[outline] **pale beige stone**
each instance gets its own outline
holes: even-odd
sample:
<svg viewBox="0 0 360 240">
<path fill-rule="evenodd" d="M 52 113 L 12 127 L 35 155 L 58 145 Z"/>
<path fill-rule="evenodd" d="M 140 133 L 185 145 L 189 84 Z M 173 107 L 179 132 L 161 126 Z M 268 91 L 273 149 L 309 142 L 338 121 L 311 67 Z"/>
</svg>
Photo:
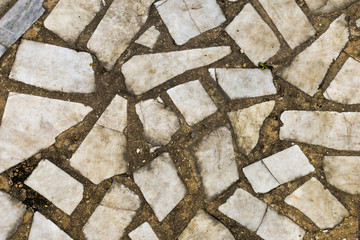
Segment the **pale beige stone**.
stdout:
<svg viewBox="0 0 360 240">
<path fill-rule="evenodd" d="M 306 3 L 310 9 L 311 12 L 315 14 L 319 14 L 330 13 L 335 11 L 340 10 L 347 7 L 353 3 L 357 1 L 358 0 L 307 0 Z"/>
<path fill-rule="evenodd" d="M 156 26 L 152 26 L 141 35 L 135 42 L 142 45 L 147 47 L 151 49 L 152 49 L 154 45 L 155 45 L 161 33 L 154 27 Z"/>
<path fill-rule="evenodd" d="M 133 231 L 129 233 L 129 237 L 133 240 L 158 240 L 158 238 L 151 227 L 148 222 L 145 222 Z"/>
</svg>

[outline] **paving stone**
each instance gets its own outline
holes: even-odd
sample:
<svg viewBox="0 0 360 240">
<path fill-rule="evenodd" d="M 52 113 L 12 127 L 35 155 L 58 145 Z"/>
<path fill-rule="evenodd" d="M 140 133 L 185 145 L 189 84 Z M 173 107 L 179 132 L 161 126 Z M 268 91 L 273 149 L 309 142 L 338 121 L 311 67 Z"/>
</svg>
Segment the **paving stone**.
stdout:
<svg viewBox="0 0 360 240">
<path fill-rule="evenodd" d="M 277 53 L 280 48 L 280 43 L 276 36 L 269 26 L 265 23 L 261 17 L 250 3 L 247 3 L 242 10 L 226 28 L 226 31 L 230 36 L 244 52 L 255 65 L 258 65 L 259 62 L 264 62 Z"/>
<path fill-rule="evenodd" d="M 125 78 L 125 83 L 128 90 L 133 93 L 137 94 L 141 94 L 159 85 L 164 83 L 168 80 L 187 71 L 188 70 L 208 65 L 226 56 L 232 52 L 229 46 L 222 46 L 220 47 L 214 47 L 199 49 L 194 49 L 179 51 L 134 56 L 122 66 L 122 72 Z"/>
<path fill-rule="evenodd" d="M 357 29 L 358 28 L 360 28 L 360 17 L 356 22 Z"/>
<path fill-rule="evenodd" d="M 83 185 L 69 175 L 51 162 L 47 160 L 42 160 L 35 169 L 30 176 L 26 179 L 25 184 L 33 189 L 39 193 L 50 201 L 56 206 L 62 210 L 69 215 L 73 212 L 77 205 L 79 204 L 83 197 Z"/>
<path fill-rule="evenodd" d="M 187 188 L 179 177 L 175 166 L 169 154 L 168 153 L 164 153 L 143 167 L 134 172 L 134 182 L 138 185 L 146 200 L 150 205 L 159 221 L 163 221 L 165 218 L 172 210 L 187 194 Z"/>
<path fill-rule="evenodd" d="M 114 0 L 112 3 L 95 31 L 86 45 L 91 51 L 95 53 L 97 57 L 107 70 L 111 70 L 119 57 L 128 47 L 135 36 L 147 19 L 150 5 L 156 0 L 137 0 L 133 1 L 123 0 Z"/>
<path fill-rule="evenodd" d="M 151 49 L 153 48 L 157 41 L 161 33 L 154 27 L 156 26 L 152 26 L 141 35 L 135 42 L 142 45 L 147 47 Z"/>
<path fill-rule="evenodd" d="M 123 185 L 115 181 L 106 193 L 99 206 L 95 210 L 82 230 L 88 240 L 100 240 L 104 239 L 109 240 L 119 240 L 124 234 L 126 227 L 130 224 L 140 207 L 141 202 L 139 197 L 132 191 Z"/>
<path fill-rule="evenodd" d="M 180 121 L 176 114 L 168 109 L 167 109 L 165 105 L 154 99 L 149 99 L 151 100 L 142 101 L 136 104 L 136 111 L 143 125 L 144 131 L 145 140 L 149 143 L 154 146 L 161 145 L 166 145 L 171 140 L 171 136 L 180 129 L 181 125 Z"/>
<path fill-rule="evenodd" d="M 296 190 L 293 193 L 286 197 L 285 202 L 290 205 L 298 209 L 311 219 L 319 228 L 323 229 L 328 228 L 332 228 L 336 225 L 340 223 L 345 217 L 349 216 L 349 213 L 343 205 L 315 178 L 312 178 Z"/>
<path fill-rule="evenodd" d="M 199 35 L 204 32 L 217 27 L 226 21 L 226 19 L 219 6 L 215 0 L 185 0 L 181 1 L 175 0 L 162 0 L 155 3 L 155 5 L 163 21 L 167 27 L 172 37 L 177 45 L 183 45 L 191 39 Z"/>
<path fill-rule="evenodd" d="M 273 78 L 270 70 L 266 69 L 265 70 L 255 69 L 233 68 L 210 68 L 209 71 L 213 78 L 221 87 L 225 92 L 232 100 L 236 99 L 258 97 L 268 95 L 276 94 L 277 92 L 273 82 Z"/>
<path fill-rule="evenodd" d="M 279 186 L 280 184 L 269 171 L 266 167 L 264 163 L 262 161 L 258 161 L 258 162 L 252 164 L 242 169 L 246 177 L 250 183 L 255 192 L 260 193 L 265 193 Z"/>
<path fill-rule="evenodd" d="M 338 56 L 348 41 L 349 33 L 348 26 L 344 14 L 332 22 L 328 30 L 324 33 L 314 42 L 311 45 L 298 55 L 294 59 L 290 66 L 286 67 L 279 72 L 279 76 L 306 93 L 312 96 L 317 92 L 319 86 L 326 74 L 330 65 Z"/>
<path fill-rule="evenodd" d="M 187 123 L 191 126 L 201 121 L 207 117 L 213 114 L 217 111 L 217 107 L 207 93 L 199 81 L 195 80 L 190 82 L 185 83 L 168 90 L 167 92 L 174 103 L 178 108 L 184 117 Z"/>
<path fill-rule="evenodd" d="M 235 239 L 227 228 L 221 223 L 212 217 L 203 210 L 200 209 L 179 237 L 179 240 L 206 240 L 210 239 L 215 240 L 235 240 Z"/>
<path fill-rule="evenodd" d="M 129 237 L 133 240 L 158 240 L 158 238 L 151 227 L 147 222 L 145 222 L 133 231 L 129 233 Z"/>
<path fill-rule="evenodd" d="M 22 222 L 26 209 L 26 206 L 24 205 L 19 201 L 15 198 L 12 197 L 8 194 L 4 192 L 0 191 L 0 239 L 9 239 L 10 236 L 15 232 L 18 227 Z"/>
<path fill-rule="evenodd" d="M 96 15 L 102 8 L 101 0 L 80 0 L 75 1 L 69 0 L 60 0 L 55 7 L 51 12 L 44 22 L 44 26 L 62 38 L 70 44 L 74 44 L 87 25 L 93 20 Z"/>
<path fill-rule="evenodd" d="M 353 3 L 357 1 L 358 0 L 323 0 L 319 1 L 315 0 L 309 0 L 311 1 L 306 1 L 306 3 L 312 13 L 317 14 L 319 14 L 330 13 L 335 11 L 340 10 L 347 7 Z"/>
<path fill-rule="evenodd" d="M 15 93 L 9 93 L 0 128 L 0 173 L 30 157 L 42 149 L 46 148 L 55 143 L 55 137 L 72 126 L 80 122 L 92 109 L 81 104 L 60 100 Z"/>
<path fill-rule="evenodd" d="M 91 55 L 88 53 L 75 51 L 70 49 L 28 40 L 22 40 L 17 52 L 15 61 L 9 77 L 21 82 L 50 90 L 69 92 L 90 93 L 95 91 L 95 77 L 93 69 L 90 65 L 93 61 Z"/>
<path fill-rule="evenodd" d="M 248 108 L 237 110 L 239 111 L 233 111 L 228 113 L 229 118 L 234 131 L 237 138 L 237 143 L 241 150 L 244 154 L 248 155 L 256 145 L 258 143 L 260 130 L 263 123 L 272 111 L 275 105 L 275 101 L 269 101 L 258 104 L 252 106 Z"/>
</svg>

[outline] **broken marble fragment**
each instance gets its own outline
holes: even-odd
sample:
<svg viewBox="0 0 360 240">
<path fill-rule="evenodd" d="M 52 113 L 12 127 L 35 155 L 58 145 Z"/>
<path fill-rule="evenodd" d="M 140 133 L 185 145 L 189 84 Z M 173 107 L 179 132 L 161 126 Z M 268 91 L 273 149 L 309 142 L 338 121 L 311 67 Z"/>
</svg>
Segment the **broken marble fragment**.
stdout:
<svg viewBox="0 0 360 240">
<path fill-rule="evenodd" d="M 159 37 L 161 33 L 154 27 L 156 26 L 152 26 L 141 35 L 135 42 L 136 43 L 140 44 L 149 48 L 152 49 L 156 42 L 157 42 L 158 38 Z"/>
<path fill-rule="evenodd" d="M 360 28 L 360 18 L 356 20 L 356 24 L 357 28 Z"/>
<path fill-rule="evenodd" d="M 255 192 L 260 193 L 265 193 L 279 186 L 280 184 L 276 179 L 266 167 L 264 163 L 262 161 L 258 161 L 242 169 L 246 177 L 250 183 Z"/>
<path fill-rule="evenodd" d="M 346 8 L 347 7 L 353 3 L 357 1 L 358 0 L 307 0 L 306 3 L 312 13 L 317 14 L 322 14 L 329 13 Z"/>
<path fill-rule="evenodd" d="M 326 74 L 330 65 L 338 56 L 348 41 L 349 33 L 348 26 L 343 13 L 342 15 L 332 22 L 326 32 L 321 35 L 315 42 L 298 55 L 294 59 L 290 66 L 286 67 L 279 72 L 279 76 L 306 93 L 312 96 L 317 92 L 319 86 Z"/>
<path fill-rule="evenodd" d="M 259 62 L 264 62 L 277 53 L 280 48 L 280 43 L 276 36 L 269 26 L 265 23 L 261 17 L 250 3 L 247 3 L 242 10 L 226 28 L 226 31 L 230 36 L 244 52 L 255 65 L 258 65 Z"/>
<path fill-rule="evenodd" d="M 187 71 L 188 70 L 208 65 L 226 56 L 232 52 L 229 46 L 222 46 L 220 47 L 214 47 L 199 49 L 193 49 L 180 51 L 159 53 L 143 55 L 137 55 L 133 57 L 128 61 L 122 65 L 122 72 L 125 78 L 125 82 L 126 86 L 129 91 L 138 95 L 143 93 L 159 85 L 164 83 L 168 80 Z"/>
<path fill-rule="evenodd" d="M 129 237 L 133 240 L 158 240 L 158 238 L 151 227 L 148 222 L 145 222 L 133 231 L 129 233 Z"/>
<path fill-rule="evenodd" d="M 90 93 L 95 91 L 95 77 L 93 69 L 90 65 L 93 61 L 91 55 L 85 52 L 77 52 L 70 49 L 48 44 L 26 40 L 22 40 L 17 52 L 15 61 L 11 70 L 9 77 L 21 82 L 50 90 L 69 92 Z"/>
</svg>

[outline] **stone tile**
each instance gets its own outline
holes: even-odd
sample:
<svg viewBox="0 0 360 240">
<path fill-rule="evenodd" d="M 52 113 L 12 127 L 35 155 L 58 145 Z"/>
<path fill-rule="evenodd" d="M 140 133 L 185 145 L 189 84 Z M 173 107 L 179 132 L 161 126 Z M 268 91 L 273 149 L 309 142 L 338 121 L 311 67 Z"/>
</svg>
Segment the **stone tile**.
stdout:
<svg viewBox="0 0 360 240">
<path fill-rule="evenodd" d="M 184 117 L 187 123 L 191 126 L 199 122 L 213 114 L 217 111 L 217 107 L 207 93 L 199 81 L 195 80 L 190 82 L 185 83 L 168 90 L 167 92 L 174 103 L 178 108 Z"/>
<path fill-rule="evenodd" d="M 290 66 L 286 67 L 279 72 L 279 76 L 306 93 L 312 96 L 317 92 L 319 86 L 327 72 L 330 65 L 338 56 L 348 41 L 349 34 L 348 25 L 345 19 L 345 15 L 343 14 L 331 23 L 331 24 L 327 31 L 320 36 L 315 42 L 298 55 L 294 59 Z"/>
<path fill-rule="evenodd" d="M 152 26 L 141 35 L 135 42 L 136 43 L 140 44 L 149 48 L 152 49 L 156 43 L 161 33 L 154 27 L 156 26 Z"/>
<path fill-rule="evenodd" d="M 191 39 L 209 30 L 217 27 L 226 21 L 226 19 L 219 6 L 215 0 L 184 0 L 180 1 L 176 0 L 162 0 L 155 3 L 155 5 L 163 21 L 167 27 L 172 37 L 177 45 L 183 45 Z"/>
<path fill-rule="evenodd" d="M 149 143 L 154 146 L 162 145 L 166 145 L 171 140 L 171 136 L 180 129 L 181 125 L 180 121 L 176 114 L 165 107 L 165 105 L 154 99 L 149 99 L 151 100 L 142 101 L 136 104 L 136 111 L 143 125 L 144 133 L 145 140 Z"/>
<path fill-rule="evenodd" d="M 168 153 L 164 153 L 143 167 L 134 172 L 134 182 L 138 185 L 146 200 L 152 208 L 156 216 L 161 223 L 165 218 L 172 210 L 187 194 L 187 188 L 179 177 L 175 166 L 169 154 Z"/>
<path fill-rule="evenodd" d="M 10 195 L 4 192 L 0 191 L 0 239 L 9 239 L 9 238 L 16 230 L 23 220 L 23 216 L 24 216 L 26 210 L 26 206 L 16 199 L 11 197 Z"/>
<path fill-rule="evenodd" d="M 235 240 L 235 239 L 227 228 L 221 223 L 209 215 L 204 210 L 200 209 L 179 237 L 179 240 L 209 240 L 207 239 L 216 240 Z"/>
<path fill-rule="evenodd" d="M 252 106 L 248 108 L 237 110 L 239 111 L 233 111 L 228 113 L 229 118 L 234 131 L 237 138 L 237 143 L 240 149 L 244 154 L 248 155 L 257 144 L 258 143 L 260 130 L 263 123 L 272 111 L 275 105 L 275 101 L 269 101 L 258 104 Z"/>
<path fill-rule="evenodd" d="M 306 1 L 306 3 L 312 13 L 316 14 L 320 14 L 329 13 L 339 10 L 340 10 L 347 7 L 353 3 L 357 1 L 358 0 L 321 0 L 323 1 L 309 0 L 311 1 Z"/>
<path fill-rule="evenodd" d="M 356 156 L 325 156 L 323 160 L 324 171 L 326 176 L 326 180 L 332 185 L 341 190 L 351 194 L 360 194 L 360 175 L 358 174 L 360 171 L 360 157 Z"/>
<path fill-rule="evenodd" d="M 115 181 L 106 193 L 99 206 L 95 210 L 82 230 L 88 240 L 98 240 L 102 239 L 111 240 L 119 240 L 124 234 L 126 227 L 130 224 L 140 207 L 141 202 L 139 197 L 132 191 L 123 185 Z"/>
<path fill-rule="evenodd" d="M 360 28 L 360 18 L 356 20 L 356 24 L 357 28 Z"/>
<path fill-rule="evenodd" d="M 124 131 L 127 125 L 127 100 L 119 95 L 115 95 L 115 96 L 96 123 L 97 125 L 111 129 L 115 131 L 122 132 Z"/>
<path fill-rule="evenodd" d="M 323 229 L 328 228 L 332 228 L 336 225 L 340 223 L 345 217 L 349 216 L 349 213 L 343 205 L 315 178 L 312 178 L 304 184 L 287 197 L 286 196 L 285 202 L 290 205 L 298 209 L 311 219 L 319 228 Z"/>
<path fill-rule="evenodd" d="M 70 237 L 56 225 L 50 220 L 44 217 L 41 213 L 37 212 L 35 212 L 29 236 L 29 240 L 51 239 L 52 240 L 71 240 L 72 238 Z"/>
<path fill-rule="evenodd" d="M 75 51 L 70 49 L 28 40 L 22 40 L 17 52 L 15 61 L 9 77 L 21 82 L 50 90 L 69 92 L 90 93 L 95 91 L 95 77 L 93 69 L 90 65 L 93 61 L 91 55 L 88 53 Z"/>
<path fill-rule="evenodd" d="M 265 193 L 279 186 L 280 184 L 269 171 L 261 160 L 257 162 L 252 164 L 242 169 L 246 177 L 250 183 L 252 187 L 256 193 Z"/>
<path fill-rule="evenodd" d="M 51 12 L 44 22 L 44 26 L 48 29 L 52 31 L 59 36 L 69 43 L 74 44 L 87 25 L 93 20 L 96 15 L 102 8 L 101 0 L 80 0 L 75 1 L 69 0 L 60 0 L 55 7 Z"/>
<path fill-rule="evenodd" d="M 122 66 L 122 72 L 125 78 L 125 82 L 126 86 L 129 91 L 138 95 L 143 93 L 166 82 L 166 81 L 191 69 L 197 68 L 208 65 L 226 56 L 232 52 L 229 46 L 222 46 L 220 47 L 214 47 L 199 49 L 194 49 L 179 51 L 134 56 Z"/>
<path fill-rule="evenodd" d="M 95 31 L 86 45 L 91 51 L 95 53 L 97 57 L 107 70 L 111 70 L 119 57 L 128 47 L 135 36 L 147 19 L 150 5 L 155 1 L 153 0 L 137 0 L 133 1 L 123 0 L 114 0 L 112 3 Z"/>
<path fill-rule="evenodd" d="M 269 26 L 265 23 L 261 17 L 253 7 L 250 3 L 247 3 L 242 10 L 226 28 L 226 31 L 230 36 L 244 52 L 255 65 L 258 65 L 259 62 L 264 62 L 277 53 L 280 48 L 280 43 L 276 36 Z"/>
<path fill-rule="evenodd" d="M 92 109 L 81 104 L 60 100 L 15 93 L 9 93 L 0 128 L 0 173 L 30 157 L 42 149 L 46 148 L 55 143 L 55 137 L 64 131 L 83 120 L 83 119 Z"/>
<path fill-rule="evenodd" d="M 148 223 L 149 222 L 145 222 L 133 231 L 129 233 L 129 237 L 133 240 L 158 240 L 158 238 L 151 227 Z"/>
<path fill-rule="evenodd" d="M 271 71 L 267 69 L 263 70 L 257 69 L 231 68 L 210 68 L 209 71 L 213 78 L 221 87 L 225 92 L 232 100 L 236 99 L 258 97 L 268 95 L 276 94 L 277 91 L 274 85 Z"/>
</svg>

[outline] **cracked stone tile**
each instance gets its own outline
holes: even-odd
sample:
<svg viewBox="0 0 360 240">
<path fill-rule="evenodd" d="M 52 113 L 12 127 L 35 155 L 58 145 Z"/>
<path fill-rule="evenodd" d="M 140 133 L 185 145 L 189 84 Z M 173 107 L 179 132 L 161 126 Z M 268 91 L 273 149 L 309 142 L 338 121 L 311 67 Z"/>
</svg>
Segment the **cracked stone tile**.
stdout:
<svg viewBox="0 0 360 240">
<path fill-rule="evenodd" d="M 133 1 L 123 0 L 114 0 L 112 3 L 106 13 L 88 42 L 87 46 L 91 51 L 95 53 L 100 62 L 103 64 L 106 69 L 110 71 L 113 67 L 117 60 L 128 47 L 135 36 L 147 19 L 149 8 L 155 0 L 137 0 Z"/>
<path fill-rule="evenodd" d="M 90 93 L 95 91 L 95 73 L 90 65 L 93 60 L 90 54 L 85 52 L 77 52 L 71 49 L 56 46 L 27 40 L 22 40 L 17 52 L 15 61 L 11 70 L 9 77 L 10 78 L 32 85 L 50 90 L 69 92 Z"/>
<path fill-rule="evenodd" d="M 35 212 L 29 236 L 29 240 L 49 239 L 54 240 L 72 240 L 72 238 L 70 237 L 56 225 L 50 220 L 44 217 L 41 213 L 37 212 Z"/>
<path fill-rule="evenodd" d="M 187 194 L 187 188 L 178 175 L 176 168 L 169 154 L 168 153 L 164 153 L 146 165 L 134 172 L 134 182 L 138 185 L 146 200 L 149 204 L 160 222 L 164 220 L 165 218 L 172 210 Z"/>
<path fill-rule="evenodd" d="M 238 180 L 239 176 L 236 163 L 231 133 L 229 129 L 225 127 L 221 127 L 203 138 L 199 144 L 193 148 L 196 159 L 196 164 L 199 170 L 202 182 L 205 192 L 205 198 L 209 201 L 218 195 L 232 184 Z"/>
<path fill-rule="evenodd" d="M 158 238 L 151 227 L 148 222 L 145 222 L 133 231 L 129 233 L 129 237 L 133 240 L 158 240 Z"/>
<path fill-rule="evenodd" d="M 10 92 L 8 97 L 4 112 L 0 129 L 0 173 L 30 157 L 42 149 L 46 148 L 55 143 L 55 138 L 61 133 L 83 120 L 84 118 L 92 109 L 82 104 L 59 100 L 23 94 L 14 93 Z"/>
<path fill-rule="evenodd" d="M 123 185 L 115 181 L 106 193 L 99 206 L 95 210 L 82 230 L 88 240 L 99 240 L 103 239 L 110 240 L 118 240 L 123 236 L 126 228 L 131 222 L 133 218 L 137 213 L 141 205 L 141 200 L 135 193 Z"/>
<path fill-rule="evenodd" d="M 126 86 L 129 91 L 138 95 L 143 93 L 166 82 L 172 78 L 185 72 L 188 70 L 208 65 L 223 58 L 231 53 L 231 48 L 227 46 L 223 46 L 219 47 L 214 47 L 199 49 L 194 49 L 179 51 L 141 55 L 137 55 L 133 57 L 128 61 L 122 65 L 122 72 L 125 78 L 125 82 Z"/>
<path fill-rule="evenodd" d="M 306 3 L 312 13 L 317 14 L 322 14 L 329 13 L 346 8 L 347 7 L 353 3 L 357 1 L 358 0 L 307 0 Z"/>
<path fill-rule="evenodd" d="M 164 0 L 154 3 L 162 19 L 169 31 L 169 32 L 177 45 L 183 45 L 191 39 L 209 30 L 217 27 L 226 21 L 226 19 L 221 9 L 215 0 Z"/>
<path fill-rule="evenodd" d="M 36 22 L 38 18 L 42 16 L 45 10 L 42 6 L 43 0 L 19 0 L 0 20 L 0 58 L 5 51 L 5 49 L 9 48 L 13 44 L 24 34 L 26 30 L 30 28 L 32 24 Z"/>
<path fill-rule="evenodd" d="M 83 185 L 76 180 L 51 162 L 47 160 L 42 160 L 35 169 L 29 177 L 25 180 L 25 184 L 39 193 L 50 201 L 56 206 L 69 215 L 71 214 L 83 198 Z"/>
<path fill-rule="evenodd" d="M 265 193 L 279 186 L 280 186 L 280 184 L 274 177 L 266 167 L 266 166 L 262 161 L 258 161 L 242 169 L 246 177 L 250 183 L 255 192 L 260 193 Z"/>
<path fill-rule="evenodd" d="M 236 141 L 242 152 L 248 155 L 257 144 L 258 142 L 260 130 L 263 123 L 272 111 L 275 105 L 275 101 L 269 101 L 265 102 L 251 106 L 251 107 L 234 111 L 228 113 L 229 118 L 234 131 L 237 138 Z"/>
<path fill-rule="evenodd" d="M 199 122 L 213 114 L 218 110 L 216 106 L 203 87 L 199 80 L 195 80 L 177 86 L 166 91 L 174 103 L 178 108 L 184 117 L 187 123 L 191 126 Z"/>
<path fill-rule="evenodd" d="M 156 43 L 161 33 L 154 27 L 156 26 L 152 26 L 141 35 L 135 42 L 136 43 L 140 44 L 149 48 L 152 49 Z"/>
<path fill-rule="evenodd" d="M 207 213 L 203 209 L 199 209 L 194 218 L 190 221 L 188 225 L 179 237 L 179 240 L 206 240 L 210 239 L 215 240 L 235 240 L 230 231 L 221 223 L 212 217 Z"/>
<path fill-rule="evenodd" d="M 325 156 L 323 160 L 324 170 L 326 176 L 326 180 L 332 185 L 341 190 L 351 194 L 360 194 L 360 177 L 358 173 L 360 172 L 360 157 L 356 156 Z"/>
<path fill-rule="evenodd" d="M 127 124 L 127 100 L 117 95 L 116 95 L 77 150 L 70 160 L 70 165 L 95 184 L 98 184 L 104 180 L 116 175 L 124 173 L 128 170 L 128 163 L 126 159 L 127 141 L 125 134 L 123 132 Z"/>
<path fill-rule="evenodd" d="M 306 93 L 312 96 L 317 92 L 319 86 L 326 74 L 331 64 L 338 56 L 348 41 L 349 36 L 349 32 L 344 13 L 331 23 L 331 24 L 325 33 L 324 33 L 314 42 L 311 45 L 298 55 L 294 59 L 290 66 L 286 67 L 279 72 L 279 76 Z"/>
<path fill-rule="evenodd" d="M 273 82 L 273 77 L 271 71 L 267 69 L 265 70 L 255 69 L 233 68 L 210 68 L 209 71 L 212 77 L 220 86 L 230 98 L 232 100 L 236 99 L 258 97 L 268 95 L 276 94 L 277 92 Z"/>
<path fill-rule="evenodd" d="M 285 202 L 290 205 L 298 209 L 311 219 L 318 227 L 322 229 L 335 227 L 338 224 L 346 217 L 349 216 L 349 213 L 343 205 L 315 178 L 312 178 L 296 190 L 291 194 L 285 198 Z"/>
<path fill-rule="evenodd" d="M 162 145 L 166 145 L 171 140 L 171 136 L 181 128 L 181 124 L 179 119 L 175 113 L 166 108 L 166 106 L 158 101 L 153 99 L 148 100 L 139 102 L 136 106 L 136 111 L 142 123 L 144 130 L 144 135 L 147 142 L 154 146 Z"/>
<path fill-rule="evenodd" d="M 258 65 L 259 62 L 264 62 L 277 53 L 280 48 L 280 43 L 276 36 L 269 26 L 265 23 L 261 17 L 250 3 L 247 3 L 242 10 L 226 28 L 226 31 L 230 36 L 244 52 L 255 65 Z"/>
<path fill-rule="evenodd" d="M 26 209 L 26 206 L 24 205 L 19 201 L 15 198 L 12 197 L 8 194 L 4 192 L 0 191 L 0 239 L 9 239 L 10 236 L 15 232 L 18 227 L 22 222 Z"/>
</svg>

